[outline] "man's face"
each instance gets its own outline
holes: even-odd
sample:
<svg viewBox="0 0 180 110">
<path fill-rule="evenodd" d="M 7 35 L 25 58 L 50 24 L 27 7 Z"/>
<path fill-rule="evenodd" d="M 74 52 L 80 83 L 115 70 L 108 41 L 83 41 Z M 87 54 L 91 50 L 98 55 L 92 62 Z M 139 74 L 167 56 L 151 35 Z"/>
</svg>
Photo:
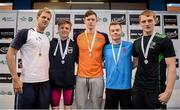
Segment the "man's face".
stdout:
<svg viewBox="0 0 180 110">
<path fill-rule="evenodd" d="M 144 33 L 152 33 L 154 30 L 156 22 L 153 16 L 147 16 L 141 15 L 140 18 L 140 22 L 139 20 L 140 24 L 141 28 L 142 27 Z"/>
<path fill-rule="evenodd" d="M 58 27 L 59 34 L 61 38 L 65 38 L 69 37 L 69 34 L 71 30 L 71 26 L 68 24 L 63 24 Z"/>
<path fill-rule="evenodd" d="M 109 33 L 113 41 L 120 40 L 121 38 L 122 33 L 122 29 L 121 29 L 120 25 L 116 24 L 118 25 L 111 25 L 109 29 Z"/>
<path fill-rule="evenodd" d="M 86 26 L 86 28 L 90 30 L 95 29 L 97 20 L 97 17 L 94 15 L 89 15 L 91 16 L 85 17 L 84 22 Z"/>
<path fill-rule="evenodd" d="M 37 18 L 37 22 L 38 26 L 39 27 L 43 29 L 45 29 L 48 25 L 50 21 L 51 17 L 51 14 L 50 13 L 42 12 L 42 14 Z"/>
</svg>

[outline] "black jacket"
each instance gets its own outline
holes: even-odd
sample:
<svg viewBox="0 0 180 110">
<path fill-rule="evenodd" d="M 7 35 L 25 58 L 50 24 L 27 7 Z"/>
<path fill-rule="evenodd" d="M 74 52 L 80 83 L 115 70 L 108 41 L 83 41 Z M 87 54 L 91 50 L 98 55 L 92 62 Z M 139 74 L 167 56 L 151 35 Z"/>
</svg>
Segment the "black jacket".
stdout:
<svg viewBox="0 0 180 110">
<path fill-rule="evenodd" d="M 71 39 L 70 41 L 68 49 L 67 54 L 65 57 L 65 62 L 63 65 L 61 62 L 62 60 L 60 52 L 59 43 L 56 54 L 55 56 L 54 54 L 58 41 L 59 40 L 55 38 L 54 37 L 50 43 L 50 50 L 49 54 L 50 66 L 49 72 L 50 78 L 50 83 L 52 88 L 57 88 L 64 89 L 73 88 L 75 84 L 76 79 L 75 72 L 75 62 L 79 61 L 78 60 L 78 51 L 77 46 Z M 66 45 L 66 40 L 64 41 L 62 41 L 63 52 L 64 52 Z"/>
</svg>

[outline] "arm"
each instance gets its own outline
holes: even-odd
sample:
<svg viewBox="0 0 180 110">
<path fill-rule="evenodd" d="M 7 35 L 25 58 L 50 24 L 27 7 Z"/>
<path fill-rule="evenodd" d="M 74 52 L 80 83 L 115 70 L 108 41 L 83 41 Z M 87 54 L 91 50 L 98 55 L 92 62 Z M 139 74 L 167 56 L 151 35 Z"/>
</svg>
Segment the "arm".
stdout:
<svg viewBox="0 0 180 110">
<path fill-rule="evenodd" d="M 170 98 L 173 90 L 176 78 L 176 64 L 175 57 L 168 57 L 170 58 L 165 58 L 165 61 L 167 65 L 167 85 L 165 91 L 159 95 L 159 100 L 162 104 L 166 104 Z"/>
<path fill-rule="evenodd" d="M 138 64 L 138 57 L 133 57 L 133 66 L 132 66 L 134 70 L 137 66 Z"/>
<path fill-rule="evenodd" d="M 16 69 L 16 65 L 15 56 L 18 50 L 14 48 L 11 47 L 10 46 L 6 55 L 8 66 L 12 77 L 12 81 L 14 89 L 14 92 L 18 93 L 22 93 L 22 87 L 23 85 L 19 77 L 18 76 Z"/>
</svg>

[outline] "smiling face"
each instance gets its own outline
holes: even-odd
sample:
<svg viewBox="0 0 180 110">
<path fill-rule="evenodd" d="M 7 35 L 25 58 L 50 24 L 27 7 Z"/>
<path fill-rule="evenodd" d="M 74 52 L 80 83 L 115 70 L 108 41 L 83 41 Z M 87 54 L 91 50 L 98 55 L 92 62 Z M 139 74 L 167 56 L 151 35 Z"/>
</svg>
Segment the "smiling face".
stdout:
<svg viewBox="0 0 180 110">
<path fill-rule="evenodd" d="M 58 27 L 59 34 L 61 38 L 61 39 L 65 39 L 69 38 L 69 33 L 70 35 L 71 28 L 70 24 L 63 24 Z"/>
<path fill-rule="evenodd" d="M 116 25 L 111 25 L 109 28 L 109 33 L 112 39 L 112 41 L 117 41 L 121 40 L 122 30 L 119 24 L 114 24 Z"/>
<path fill-rule="evenodd" d="M 72 22 L 71 24 L 70 20 L 64 19 L 60 19 L 58 23 L 58 28 L 59 36 L 60 36 L 62 40 L 64 40 L 68 38 L 69 38 L 70 30 L 71 32 Z"/>
</svg>

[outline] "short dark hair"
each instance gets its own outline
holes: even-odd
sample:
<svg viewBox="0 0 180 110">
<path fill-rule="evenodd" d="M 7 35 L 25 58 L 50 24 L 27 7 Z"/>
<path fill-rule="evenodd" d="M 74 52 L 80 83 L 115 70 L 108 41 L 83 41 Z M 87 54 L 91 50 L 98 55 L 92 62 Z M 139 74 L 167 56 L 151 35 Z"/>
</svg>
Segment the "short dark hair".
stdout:
<svg viewBox="0 0 180 110">
<path fill-rule="evenodd" d="M 120 22 L 116 21 L 112 21 L 109 26 L 109 30 L 111 26 L 114 25 L 119 25 L 121 29 L 122 27 L 122 26 Z"/>
<path fill-rule="evenodd" d="M 85 12 L 84 18 L 85 18 L 91 15 L 95 15 L 97 18 L 97 15 L 94 11 L 90 10 L 89 10 Z"/>
</svg>

